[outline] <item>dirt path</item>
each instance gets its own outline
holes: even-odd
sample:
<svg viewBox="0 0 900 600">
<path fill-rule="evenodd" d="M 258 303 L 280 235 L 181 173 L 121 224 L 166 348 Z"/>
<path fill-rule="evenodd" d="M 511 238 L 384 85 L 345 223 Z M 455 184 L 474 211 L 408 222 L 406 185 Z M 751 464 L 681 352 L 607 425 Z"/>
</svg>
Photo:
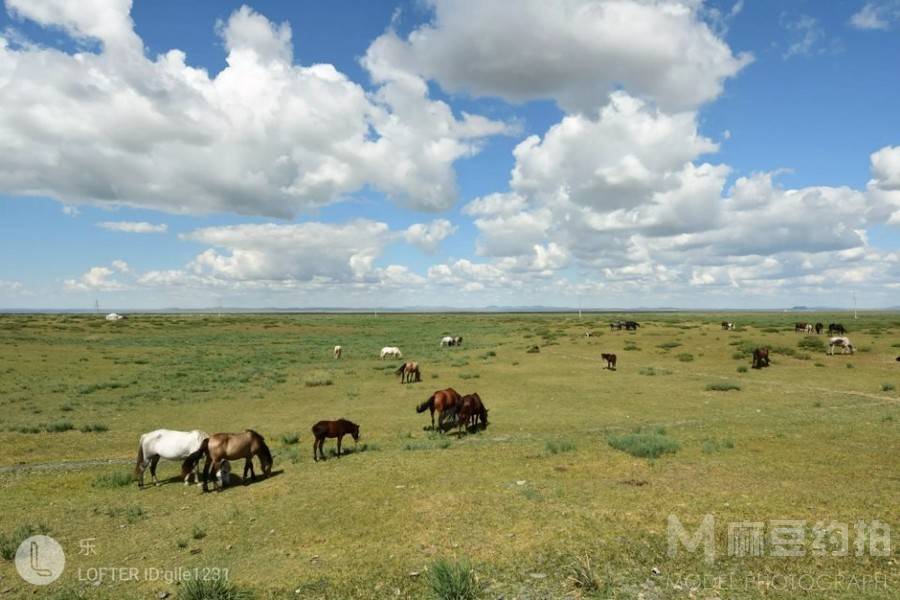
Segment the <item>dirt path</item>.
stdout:
<svg viewBox="0 0 900 600">
<path fill-rule="evenodd" d="M 0 465 L 0 473 L 27 471 L 45 471 L 68 470 L 75 470 L 105 465 L 131 464 L 133 460 L 122 458 L 111 458 L 109 459 L 95 459 L 72 461 L 59 461 L 40 463 L 23 463 L 12 465 Z"/>
</svg>

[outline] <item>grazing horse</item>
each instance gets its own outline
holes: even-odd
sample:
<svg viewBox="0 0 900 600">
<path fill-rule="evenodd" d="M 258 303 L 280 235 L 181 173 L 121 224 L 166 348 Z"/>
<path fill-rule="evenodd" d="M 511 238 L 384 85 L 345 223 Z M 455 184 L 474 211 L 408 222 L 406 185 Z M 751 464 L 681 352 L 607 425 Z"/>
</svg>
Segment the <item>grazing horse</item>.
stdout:
<svg viewBox="0 0 900 600">
<path fill-rule="evenodd" d="M 756 348 L 753 353 L 752 368 L 756 369 L 760 369 L 769 366 L 769 348 Z"/>
<path fill-rule="evenodd" d="M 218 481 L 220 487 L 228 487 L 231 483 L 231 474 L 230 461 L 226 460 L 223 460 L 218 471 L 216 473 L 216 478 Z"/>
<path fill-rule="evenodd" d="M 200 448 L 202 443 L 208 436 L 205 432 L 194 430 L 189 432 L 160 429 L 140 435 L 139 446 L 135 468 L 135 475 L 138 480 L 139 488 L 144 486 L 144 472 L 149 464 L 153 483 L 159 485 L 156 475 L 156 468 L 160 458 L 175 460 L 187 459 Z M 195 474 L 199 482 L 199 474 L 196 470 L 196 463 L 190 464 L 185 460 L 182 467 L 181 477 L 186 486 Z"/>
<path fill-rule="evenodd" d="M 726 330 L 726 331 L 735 329 L 735 326 L 733 322 L 726 322 L 722 321 L 721 326 L 722 330 Z"/>
<path fill-rule="evenodd" d="M 587 331 L 583 334 L 586 338 L 590 338 L 593 337 L 593 332 L 591 331 Z"/>
<path fill-rule="evenodd" d="M 340 359 L 342 355 L 342 346 L 338 345 L 337 345 L 335 346 L 334 347 L 333 354 L 333 358 L 336 359 Z"/>
<path fill-rule="evenodd" d="M 624 328 L 627 330 L 635 330 L 640 326 L 637 322 L 633 321 L 625 321 L 624 324 Z"/>
<path fill-rule="evenodd" d="M 256 477 L 252 461 L 253 456 L 258 456 L 263 477 L 268 477 L 271 472 L 273 461 L 271 453 L 262 435 L 249 429 L 239 433 L 217 433 L 204 440 L 199 450 L 190 456 L 187 461 L 197 462 L 201 456 L 205 455 L 205 460 L 203 472 L 203 492 L 209 491 L 207 485 L 210 473 L 217 474 L 223 462 L 232 460 L 245 459 L 242 479 L 246 484 L 248 472 L 253 481 Z M 214 478 L 214 488 L 218 486 L 218 480 Z"/>
<path fill-rule="evenodd" d="M 818 335 L 821 334 L 821 333 L 824 328 L 824 326 L 821 322 L 817 322 L 814 326 L 815 333 Z"/>
<path fill-rule="evenodd" d="M 619 321 L 615 322 L 611 322 L 609 326 L 611 330 L 615 329 L 618 330 L 622 330 L 624 326 L 624 322 L 622 321 Z"/>
<path fill-rule="evenodd" d="M 381 350 L 380 357 L 383 361 L 386 357 L 393 358 L 402 358 L 402 353 L 398 347 L 383 347 Z"/>
<path fill-rule="evenodd" d="M 813 325 L 809 323 L 805 322 L 796 322 L 795 325 L 795 333 L 812 333 Z"/>
<path fill-rule="evenodd" d="M 400 376 L 400 384 L 407 383 L 414 381 L 417 382 L 421 382 L 421 375 L 418 363 L 413 361 L 408 361 L 400 366 L 395 372 L 395 374 Z"/>
<path fill-rule="evenodd" d="M 446 388 L 448 389 L 436 391 L 426 401 L 416 407 L 416 412 L 421 413 L 426 410 L 430 410 L 433 431 L 435 427 L 434 412 L 438 411 L 438 430 L 443 433 L 443 423 L 447 412 L 451 417 L 455 417 L 461 402 L 461 395 L 452 388 Z"/>
<path fill-rule="evenodd" d="M 314 461 L 318 462 L 320 454 L 322 460 L 326 459 L 323 449 L 323 445 L 326 438 L 337 438 L 337 457 L 341 457 L 341 448 L 343 436 L 349 434 L 353 437 L 354 442 L 358 442 L 359 436 L 359 426 L 351 421 L 342 418 L 335 421 L 319 421 L 310 429 L 315 437 L 313 447 Z"/>
<path fill-rule="evenodd" d="M 609 353 L 602 353 L 601 356 L 602 359 L 607 361 L 607 370 L 616 370 L 616 366 L 617 358 L 615 354 Z"/>
<path fill-rule="evenodd" d="M 843 325 L 839 323 L 830 323 L 828 327 L 828 334 L 831 335 L 837 334 L 844 335 L 847 333 Z"/>
<path fill-rule="evenodd" d="M 456 336 L 453 338 L 454 342 L 453 345 L 456 346 L 461 346 L 463 342 L 463 337 L 461 336 Z"/>
<path fill-rule="evenodd" d="M 842 348 L 842 354 L 849 352 L 850 354 L 854 354 L 854 348 L 848 337 L 831 337 L 829 340 L 829 355 L 833 355 L 835 346 Z"/>
<path fill-rule="evenodd" d="M 449 347 L 454 345 L 454 338 L 450 336 L 446 336 L 441 339 L 440 344 L 441 347 Z"/>
<path fill-rule="evenodd" d="M 487 415 L 488 412 L 477 393 L 473 393 L 461 397 L 457 423 L 459 433 L 461 434 L 462 428 L 471 426 L 476 427 L 480 419 L 482 429 L 486 428 L 488 424 Z"/>
</svg>

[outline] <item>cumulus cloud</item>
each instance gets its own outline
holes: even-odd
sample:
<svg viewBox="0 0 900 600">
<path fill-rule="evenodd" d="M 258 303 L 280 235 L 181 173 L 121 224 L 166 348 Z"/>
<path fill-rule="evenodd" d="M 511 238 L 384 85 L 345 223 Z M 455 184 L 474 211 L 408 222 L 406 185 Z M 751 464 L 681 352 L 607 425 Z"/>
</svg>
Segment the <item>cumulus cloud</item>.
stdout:
<svg viewBox="0 0 900 600">
<path fill-rule="evenodd" d="M 404 236 L 405 240 L 410 244 L 419 248 L 425 252 L 431 254 L 435 252 L 442 241 L 455 233 L 459 229 L 448 220 L 444 219 L 438 219 L 426 224 L 415 224 L 411 226 L 405 231 Z"/>
<path fill-rule="evenodd" d="M 900 1 L 896 0 L 879 0 L 881 1 L 868 2 L 858 11 L 851 16 L 850 23 L 853 27 L 863 30 L 885 30 L 890 29 L 893 24 L 900 20 Z"/>
<path fill-rule="evenodd" d="M 894 147 L 887 146 L 870 155 L 872 177 L 867 186 L 867 192 L 872 205 L 872 212 L 878 217 L 885 218 L 890 225 L 900 225 L 900 146 Z"/>
<path fill-rule="evenodd" d="M 137 206 L 178 213 L 227 212 L 284 217 L 335 201 L 369 184 L 406 206 L 428 211 L 450 208 L 457 196 L 453 162 L 478 152 L 482 138 L 508 131 L 508 125 L 474 115 L 456 116 L 447 104 L 430 99 L 423 80 L 372 68 L 377 87 L 372 95 L 329 64 L 294 65 L 289 24 L 276 24 L 243 6 L 217 27 L 227 51 L 227 67 L 214 76 L 188 64 L 184 53 L 173 49 L 151 60 L 145 57 L 131 21 L 129 0 L 93 1 L 91 8 L 61 0 L 17 0 L 6 3 L 15 14 L 47 27 L 60 27 L 78 40 L 100 40 L 100 50 L 71 53 L 0 39 L 0 189 L 7 194 L 49 196 L 68 204 L 89 203 Z"/>
<path fill-rule="evenodd" d="M 573 0 L 551 3 L 535 0 L 516 2 L 514 10 L 503 0 L 429 0 L 434 13 L 433 21 L 414 30 L 405 40 L 390 30 L 369 47 L 366 63 L 377 62 L 396 73 L 417 74 L 437 81 L 447 90 L 481 96 L 496 96 L 516 103 L 536 99 L 552 99 L 569 112 L 592 112 L 612 90 L 623 87 L 638 96 L 651 98 L 670 111 L 695 108 L 719 96 L 725 80 L 733 76 L 752 60 L 749 54 L 735 55 L 704 21 L 699 3 L 692 0 Z"/>
<path fill-rule="evenodd" d="M 112 263 L 110 267 L 102 266 L 96 266 L 91 268 L 76 279 L 69 279 L 64 281 L 64 285 L 67 290 L 76 291 L 103 291 L 107 292 L 116 291 L 123 291 L 132 288 L 129 284 L 116 278 L 116 273 L 129 273 L 128 265 L 123 261 L 117 260 Z"/>
<path fill-rule="evenodd" d="M 97 226 L 107 230 L 134 233 L 166 233 L 168 229 L 168 224 L 153 224 L 146 222 L 130 222 L 124 221 L 112 222 L 108 221 L 98 223 Z"/>
</svg>

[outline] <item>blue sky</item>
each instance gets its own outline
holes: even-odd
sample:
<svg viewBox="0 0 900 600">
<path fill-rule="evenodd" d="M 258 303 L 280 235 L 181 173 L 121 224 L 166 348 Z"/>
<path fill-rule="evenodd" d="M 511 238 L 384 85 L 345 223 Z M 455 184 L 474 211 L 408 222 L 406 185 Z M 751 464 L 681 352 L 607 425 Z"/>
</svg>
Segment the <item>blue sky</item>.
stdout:
<svg viewBox="0 0 900 600">
<path fill-rule="evenodd" d="M 0 16 L 0 246 L 0 307 L 15 308 L 165 307 L 442 306 L 533 305 L 603 307 L 651 306 L 775 308 L 800 304 L 846 305 L 853 289 L 863 307 L 900 305 L 900 77 L 900 1 L 834 1 L 572 0 L 564 3 L 451 1 L 371 2 L 238 2 L 6 0 Z"/>
</svg>

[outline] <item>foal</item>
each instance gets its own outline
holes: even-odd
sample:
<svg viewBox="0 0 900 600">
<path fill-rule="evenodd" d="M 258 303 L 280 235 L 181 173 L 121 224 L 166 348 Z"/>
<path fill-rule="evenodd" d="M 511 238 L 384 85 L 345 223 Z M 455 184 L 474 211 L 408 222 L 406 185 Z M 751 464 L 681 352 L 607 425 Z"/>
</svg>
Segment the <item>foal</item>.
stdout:
<svg viewBox="0 0 900 600">
<path fill-rule="evenodd" d="M 314 461 L 319 461 L 319 454 L 322 460 L 327 459 L 322 448 L 326 438 L 337 438 L 337 456 L 340 457 L 342 440 L 344 435 L 349 434 L 353 437 L 354 442 L 358 442 L 359 436 L 359 425 L 343 418 L 335 421 L 319 421 L 310 429 L 315 437 L 313 447 Z"/>
<path fill-rule="evenodd" d="M 607 361 L 607 370 L 616 370 L 617 358 L 615 354 L 609 353 L 601 353 L 601 358 Z"/>
</svg>

